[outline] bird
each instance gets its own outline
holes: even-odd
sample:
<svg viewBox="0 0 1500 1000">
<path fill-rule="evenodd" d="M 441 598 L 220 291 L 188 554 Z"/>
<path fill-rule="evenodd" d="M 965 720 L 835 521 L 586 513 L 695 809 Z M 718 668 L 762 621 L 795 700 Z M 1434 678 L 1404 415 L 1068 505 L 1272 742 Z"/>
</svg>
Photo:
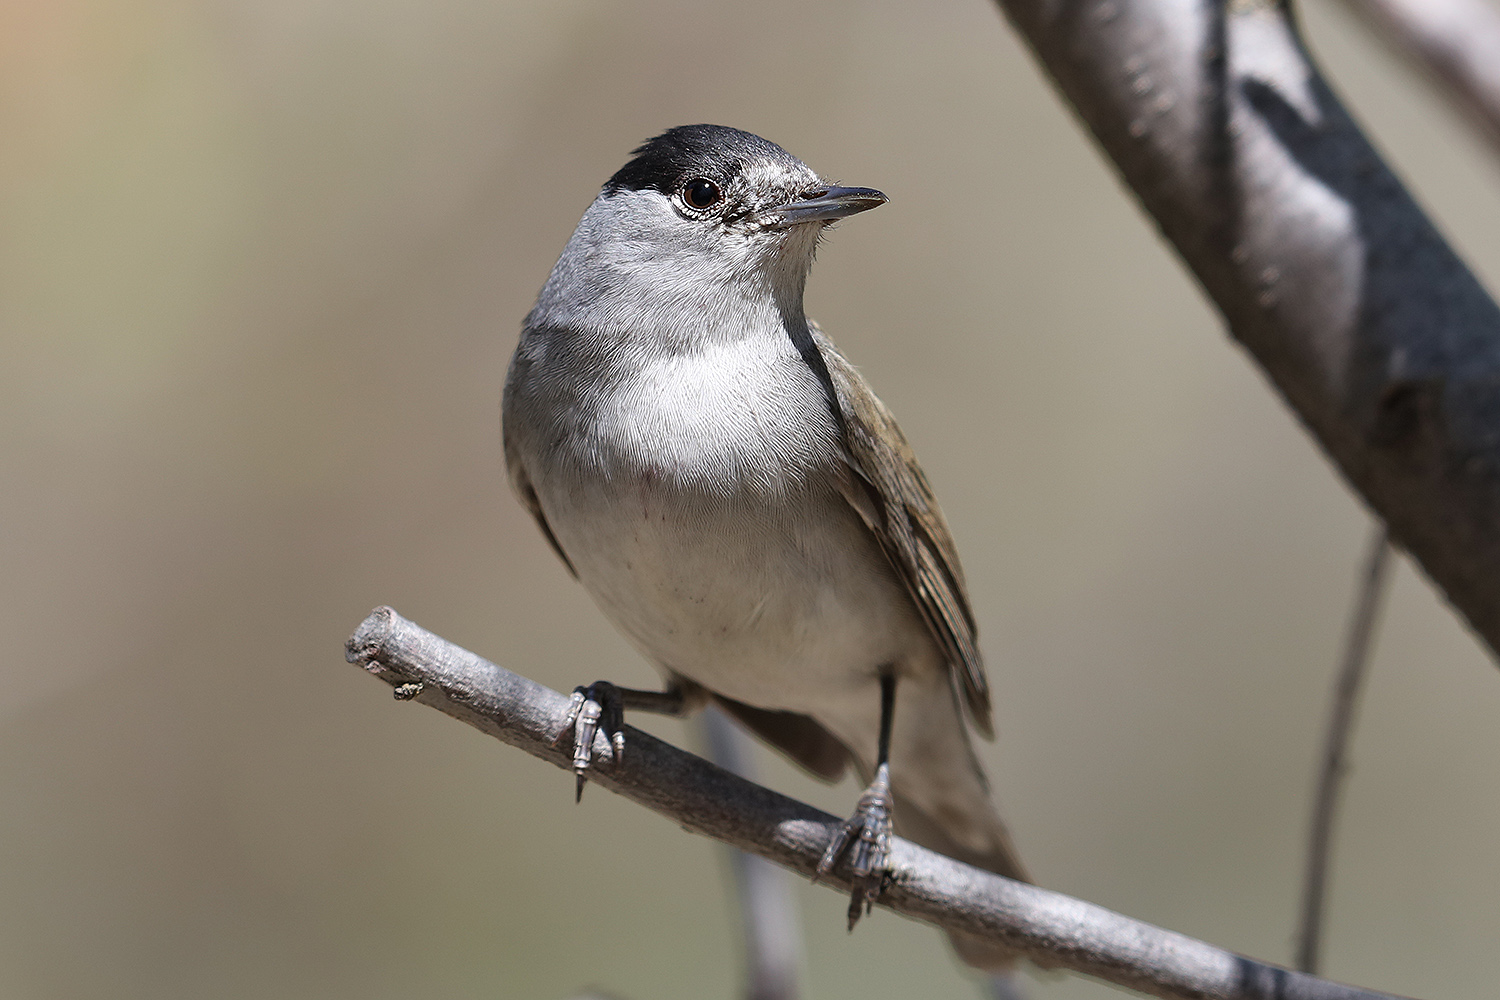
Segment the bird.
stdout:
<svg viewBox="0 0 1500 1000">
<path fill-rule="evenodd" d="M 847 911 L 850 930 L 887 886 L 892 832 L 949 856 L 1014 879 L 1028 880 L 994 802 L 970 734 L 992 738 L 991 701 L 957 548 L 931 488 L 897 422 L 855 368 L 804 311 L 804 289 L 819 242 L 832 224 L 887 202 L 880 190 L 832 185 L 781 146 L 738 128 L 701 124 L 672 127 L 637 147 L 591 202 L 527 315 L 506 376 L 502 406 L 504 454 L 511 487 L 552 548 L 606 616 L 665 678 L 664 691 L 638 691 L 601 681 L 575 689 L 558 743 L 571 734 L 578 796 L 589 772 L 596 730 L 604 730 L 618 761 L 626 751 L 622 720 L 625 709 L 683 713 L 711 702 L 809 772 L 832 782 L 851 768 L 867 786 L 819 860 L 817 876 L 825 877 L 846 861 L 853 886 Z M 979 969 L 1006 970 L 1015 954 L 993 942 L 952 934 L 959 956 Z"/>
</svg>

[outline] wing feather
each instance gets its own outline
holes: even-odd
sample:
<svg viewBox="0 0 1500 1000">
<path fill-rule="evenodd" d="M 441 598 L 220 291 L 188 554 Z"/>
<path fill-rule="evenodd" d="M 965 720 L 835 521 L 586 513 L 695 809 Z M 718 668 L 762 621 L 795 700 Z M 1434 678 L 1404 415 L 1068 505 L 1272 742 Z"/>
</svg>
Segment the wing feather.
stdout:
<svg viewBox="0 0 1500 1000">
<path fill-rule="evenodd" d="M 523 507 L 531 513 L 543 535 L 572 575 L 577 578 L 576 570 L 559 543 L 545 517 L 537 494 L 509 430 L 509 421 L 505 421 L 503 433 L 505 457 L 508 475 L 511 485 Z"/>
<path fill-rule="evenodd" d="M 933 637 L 948 660 L 956 690 L 961 692 L 975 726 L 986 736 L 992 735 L 991 706 L 975 625 L 958 556 L 948 525 L 926 478 L 893 416 L 829 339 L 813 325 L 813 337 L 829 373 L 845 435 L 851 476 L 840 486 L 847 500 L 866 523 L 907 589 Z"/>
</svg>

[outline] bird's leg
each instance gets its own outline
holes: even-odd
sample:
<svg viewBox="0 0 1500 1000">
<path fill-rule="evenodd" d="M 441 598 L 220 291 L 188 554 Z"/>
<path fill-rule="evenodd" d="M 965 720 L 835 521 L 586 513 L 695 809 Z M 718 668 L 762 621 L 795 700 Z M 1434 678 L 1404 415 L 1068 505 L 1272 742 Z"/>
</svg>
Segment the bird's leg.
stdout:
<svg viewBox="0 0 1500 1000">
<path fill-rule="evenodd" d="M 612 749 L 613 761 L 616 767 L 622 762 L 625 746 L 623 715 L 626 708 L 676 716 L 682 715 L 689 706 L 683 687 L 671 683 L 666 690 L 658 692 L 619 687 L 607 681 L 598 681 L 590 685 L 577 687 L 572 694 L 569 707 L 553 746 L 559 746 L 570 732 L 573 736 L 573 765 L 576 777 L 575 801 L 579 801 L 586 781 L 586 773 L 592 762 L 592 751 L 595 733 L 602 728 Z"/>
<path fill-rule="evenodd" d="M 853 816 L 845 822 L 831 840 L 816 869 L 814 881 L 831 873 L 843 854 L 850 851 L 850 868 L 853 886 L 848 912 L 848 926 L 851 931 L 863 914 L 868 913 L 883 890 L 887 878 L 894 803 L 890 787 L 889 750 L 894 711 L 895 677 L 890 673 L 881 676 L 881 712 L 876 771 L 873 781 L 860 797 Z"/>
</svg>

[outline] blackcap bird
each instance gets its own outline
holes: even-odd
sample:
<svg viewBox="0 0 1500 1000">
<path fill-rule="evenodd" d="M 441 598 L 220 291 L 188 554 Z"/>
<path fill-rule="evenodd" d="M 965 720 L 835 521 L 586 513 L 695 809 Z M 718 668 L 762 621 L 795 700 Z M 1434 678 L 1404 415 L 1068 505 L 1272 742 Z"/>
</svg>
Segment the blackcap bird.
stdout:
<svg viewBox="0 0 1500 1000">
<path fill-rule="evenodd" d="M 621 714 L 626 707 L 681 712 L 711 699 L 755 733 L 819 777 L 833 780 L 851 766 L 868 785 L 851 818 L 832 839 L 818 869 L 825 875 L 846 859 L 855 885 L 849 908 L 850 928 L 883 889 L 892 828 L 922 845 L 1005 876 L 1025 878 L 970 744 L 969 726 L 990 737 L 990 700 L 957 551 L 933 493 L 899 427 L 856 370 L 803 312 L 804 287 L 820 237 L 829 224 L 886 202 L 878 190 L 831 185 L 778 145 L 731 127 L 691 125 L 671 129 L 640 146 L 589 206 L 526 319 L 503 392 L 504 448 L 511 484 L 553 548 L 607 616 L 666 677 L 665 692 L 632 691 L 602 682 L 577 689 L 561 740 L 572 734 L 580 794 L 598 727 L 624 752 Z M 967 938 L 954 940 L 964 959 L 981 968 L 1000 969 L 1014 956 L 999 946 Z"/>
</svg>

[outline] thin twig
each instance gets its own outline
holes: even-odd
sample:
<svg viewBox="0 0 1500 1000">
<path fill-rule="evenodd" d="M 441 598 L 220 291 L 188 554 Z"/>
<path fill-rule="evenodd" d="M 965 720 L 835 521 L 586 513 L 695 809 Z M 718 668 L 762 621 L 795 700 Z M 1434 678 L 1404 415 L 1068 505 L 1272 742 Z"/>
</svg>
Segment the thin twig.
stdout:
<svg viewBox="0 0 1500 1000">
<path fill-rule="evenodd" d="M 1318 970 L 1328 874 L 1335 817 L 1343 779 L 1347 771 L 1347 750 L 1355 718 L 1358 695 L 1373 644 L 1373 637 L 1388 574 L 1390 543 L 1387 529 L 1381 524 L 1372 535 L 1356 607 L 1350 623 L 1343 660 L 1336 680 L 1312 817 L 1301 905 L 1296 963 L 1298 970 L 1315 974 Z"/>
<path fill-rule="evenodd" d="M 789 890 L 786 873 L 761 856 L 730 848 L 730 855 L 745 942 L 747 1000 L 798 1000 L 798 968 L 800 960 L 799 924 L 794 900 Z M 747 779 L 754 779 L 751 739 L 717 709 L 710 707 L 701 714 L 702 726 L 710 758 L 716 765 Z"/>
<path fill-rule="evenodd" d="M 1345 5 L 1375 27 L 1378 33 L 1394 51 L 1426 72 L 1460 108 L 1490 144 L 1500 152 L 1500 10 L 1484 0 L 1345 0 Z"/>
<path fill-rule="evenodd" d="M 1044 966 L 1066 968 L 1167 1000 L 1387 1000 L 1390 995 L 1342 985 L 1251 959 L 1067 896 L 974 868 L 894 837 L 890 860 L 895 877 L 879 901 L 882 907 L 949 930 L 992 939 Z M 809 878 L 840 819 L 747 781 L 631 727 L 626 727 L 627 753 L 617 762 L 602 732 L 596 739 L 593 783 L 655 810 L 687 829 L 762 856 Z M 566 696 L 488 662 L 407 621 L 388 608 L 378 608 L 360 626 L 346 644 L 346 657 L 393 686 L 404 699 L 422 702 L 568 771 L 572 768 L 571 747 L 555 745 L 569 704 Z M 841 869 L 822 881 L 846 895 L 851 886 Z"/>
</svg>

